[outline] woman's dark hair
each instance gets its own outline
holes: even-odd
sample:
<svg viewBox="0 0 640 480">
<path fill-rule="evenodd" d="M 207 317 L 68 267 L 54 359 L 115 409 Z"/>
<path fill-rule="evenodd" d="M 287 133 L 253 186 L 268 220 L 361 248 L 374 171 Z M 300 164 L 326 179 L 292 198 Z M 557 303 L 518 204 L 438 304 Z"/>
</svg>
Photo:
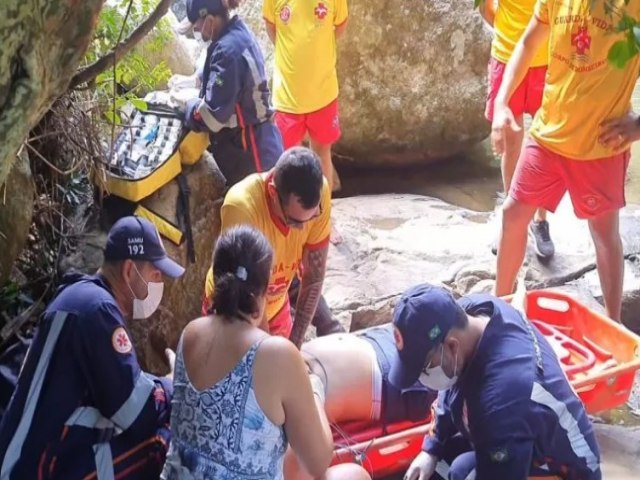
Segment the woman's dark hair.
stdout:
<svg viewBox="0 0 640 480">
<path fill-rule="evenodd" d="M 252 227 L 244 225 L 231 228 L 219 236 L 215 247 L 213 257 L 213 266 L 214 288 L 212 305 L 209 313 L 215 313 L 228 320 L 242 319 L 240 313 L 252 314 L 258 311 L 257 298 L 264 295 L 267 289 L 271 272 L 273 252 L 270 244 L 261 232 Z"/>
</svg>

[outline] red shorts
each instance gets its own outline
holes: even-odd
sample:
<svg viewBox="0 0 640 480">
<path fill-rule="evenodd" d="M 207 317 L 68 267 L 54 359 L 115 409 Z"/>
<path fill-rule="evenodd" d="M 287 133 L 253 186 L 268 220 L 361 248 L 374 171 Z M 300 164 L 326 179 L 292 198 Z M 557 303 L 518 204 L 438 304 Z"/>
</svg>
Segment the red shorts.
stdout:
<svg viewBox="0 0 640 480">
<path fill-rule="evenodd" d="M 524 79 L 512 96 L 509 103 L 510 108 L 516 118 L 521 117 L 525 112 L 533 117 L 541 105 L 547 68 L 545 65 L 539 67 L 533 67 L 529 69 Z M 501 85 L 506 65 L 495 58 L 491 57 L 488 68 L 488 93 L 485 111 L 485 116 L 491 123 L 493 119 L 494 104 L 497 94 Z"/>
<path fill-rule="evenodd" d="M 285 304 L 275 316 L 269 320 L 269 331 L 270 335 L 282 336 L 288 339 L 292 331 L 293 321 L 291 317 L 290 304 L 288 299 Z"/>
<path fill-rule="evenodd" d="M 307 131 L 313 141 L 325 145 L 330 145 L 338 141 L 341 135 L 338 113 L 338 99 L 317 111 L 305 114 L 297 114 L 277 111 L 275 114 L 275 121 L 282 135 L 285 150 L 294 146 L 300 145 Z"/>
<path fill-rule="evenodd" d="M 630 150 L 609 157 L 593 160 L 574 160 L 552 152 L 530 138 L 523 149 L 514 174 L 509 195 L 517 201 L 538 207 L 542 207 L 549 211 L 554 212 L 563 196 L 568 191 L 577 217 L 584 219 L 591 218 L 608 211 L 620 209 L 625 206 L 624 186 L 627 168 L 629 163 Z"/>
</svg>

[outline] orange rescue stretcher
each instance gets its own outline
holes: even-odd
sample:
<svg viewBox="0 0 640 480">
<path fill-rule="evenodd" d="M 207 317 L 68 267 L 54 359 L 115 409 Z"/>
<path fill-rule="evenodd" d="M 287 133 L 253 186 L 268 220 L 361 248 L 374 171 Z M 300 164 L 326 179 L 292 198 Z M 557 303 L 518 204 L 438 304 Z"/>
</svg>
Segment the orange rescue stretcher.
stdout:
<svg viewBox="0 0 640 480">
<path fill-rule="evenodd" d="M 590 309 L 569 295 L 548 290 L 527 291 L 527 316 L 531 321 L 550 342 L 573 387 L 583 402 L 588 413 L 593 414 L 621 406 L 628 401 L 634 381 L 636 372 L 640 367 L 640 337 L 631 332 L 609 318 Z M 381 478 L 405 470 L 421 449 L 423 438 L 431 429 L 431 417 L 419 422 L 401 422 L 386 426 L 364 422 L 351 422 L 335 426 L 333 430 L 335 447 L 332 465 L 354 461 L 367 469 L 373 478 Z"/>
</svg>

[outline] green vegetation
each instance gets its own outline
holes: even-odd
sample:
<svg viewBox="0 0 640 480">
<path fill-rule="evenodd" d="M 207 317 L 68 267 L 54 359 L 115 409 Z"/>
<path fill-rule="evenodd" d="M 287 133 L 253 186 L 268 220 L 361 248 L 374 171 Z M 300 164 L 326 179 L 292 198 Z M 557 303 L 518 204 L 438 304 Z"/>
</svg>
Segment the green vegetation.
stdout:
<svg viewBox="0 0 640 480">
<path fill-rule="evenodd" d="M 115 68 L 109 68 L 97 76 L 95 83 L 94 98 L 98 105 L 100 111 L 109 121 L 120 125 L 120 116 L 124 107 L 130 104 L 142 111 L 147 107 L 138 96 L 152 90 L 169 79 L 171 73 L 165 62 L 152 67 L 143 52 L 139 48 L 129 53 L 115 64 Z M 110 5 L 106 3 L 101 12 L 94 38 L 85 57 L 85 64 L 90 64 L 109 53 L 120 41 L 130 35 L 137 26 L 145 20 L 158 4 L 157 0 L 120 0 Z M 167 19 L 161 19 L 149 36 L 144 48 L 146 53 L 156 54 L 164 49 L 170 38 L 170 28 Z"/>
</svg>

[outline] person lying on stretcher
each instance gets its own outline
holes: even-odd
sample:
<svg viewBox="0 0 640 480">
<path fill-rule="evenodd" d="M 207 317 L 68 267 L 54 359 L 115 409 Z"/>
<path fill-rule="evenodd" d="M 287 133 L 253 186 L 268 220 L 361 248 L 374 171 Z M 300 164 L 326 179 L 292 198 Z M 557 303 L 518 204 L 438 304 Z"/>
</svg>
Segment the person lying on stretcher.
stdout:
<svg viewBox="0 0 640 480">
<path fill-rule="evenodd" d="M 426 387 L 418 382 L 403 390 L 393 387 L 388 380 L 390 361 L 395 351 L 395 343 L 392 325 L 387 324 L 348 334 L 334 334 L 315 339 L 303 344 L 301 352 L 309 368 L 312 381 L 323 383 L 325 398 L 325 411 L 330 422 L 337 423 L 356 421 L 389 424 L 401 421 L 418 421 L 426 419 L 429 415 L 431 407 L 437 396 L 437 392 Z"/>
<path fill-rule="evenodd" d="M 392 325 L 386 324 L 381 326 L 369 328 L 355 333 L 337 333 L 314 339 L 301 345 L 301 353 L 308 366 L 313 388 L 324 400 L 324 410 L 331 425 L 354 421 L 387 424 L 403 421 L 417 421 L 426 420 L 429 416 L 432 404 L 437 397 L 437 392 L 429 389 L 418 382 L 405 389 L 400 390 L 392 386 L 388 380 L 390 361 L 396 349 Z M 290 449 L 285 457 L 284 472 L 284 480 L 306 480 L 310 478 L 298 465 L 293 453 Z"/>
</svg>

